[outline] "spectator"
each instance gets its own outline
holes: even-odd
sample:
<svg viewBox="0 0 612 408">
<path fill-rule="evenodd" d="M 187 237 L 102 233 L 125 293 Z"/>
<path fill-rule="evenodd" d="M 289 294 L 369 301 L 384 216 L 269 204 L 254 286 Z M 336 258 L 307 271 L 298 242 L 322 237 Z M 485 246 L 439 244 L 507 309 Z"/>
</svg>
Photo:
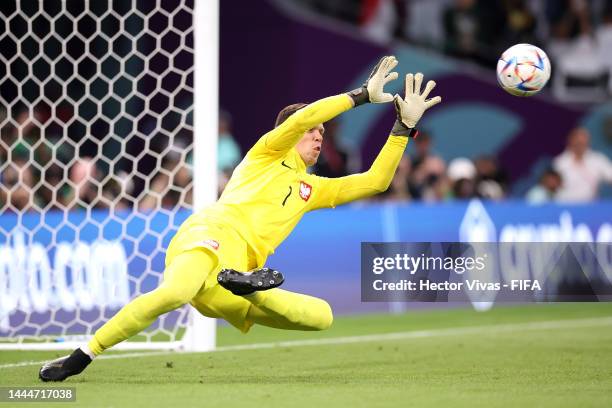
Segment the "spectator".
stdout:
<svg viewBox="0 0 612 408">
<path fill-rule="evenodd" d="M 32 208 L 32 190 L 34 183 L 34 175 L 31 166 L 26 159 L 18 157 L 10 164 L 6 166 L 2 172 L 2 188 L 0 191 L 0 200 L 8 205 L 10 210 L 17 212 L 26 211 Z"/>
<path fill-rule="evenodd" d="M 381 198 L 386 201 L 409 201 L 411 197 L 409 190 L 409 177 L 411 169 L 411 164 L 409 156 L 404 155 L 401 159 L 399 165 L 388 189 L 388 190 L 381 194 Z"/>
<path fill-rule="evenodd" d="M 585 128 L 576 128 L 571 131 L 568 137 L 567 146 L 564 152 L 554 159 L 554 168 L 561 176 L 563 182 L 561 188 L 558 193 L 558 200 L 566 202 L 588 202 L 596 199 L 598 195 L 599 184 L 604 181 L 612 184 L 612 162 L 604 154 L 594 151 L 589 148 L 590 142 L 590 132 Z"/>
<path fill-rule="evenodd" d="M 478 44 L 478 34 L 479 20 L 478 11 L 476 7 L 476 0 L 457 0 L 454 4 L 445 10 L 443 18 L 446 37 L 446 52 L 456 56 L 465 57 L 472 57 L 477 54 Z"/>
<path fill-rule="evenodd" d="M 528 43 L 532 44 L 537 43 L 535 36 L 535 34 L 537 23 L 536 17 L 527 5 L 525 0 L 505 0 L 505 4 L 507 16 L 507 20 L 505 40 L 507 44 Z"/>
<path fill-rule="evenodd" d="M 612 54 L 610 51 L 612 48 L 612 1 L 608 0 L 605 4 L 605 6 L 602 11 L 602 25 L 596 29 L 596 35 L 597 47 L 599 56 L 602 62 L 608 70 L 608 77 L 609 81 L 608 85 L 609 91 L 612 91 Z"/>
<path fill-rule="evenodd" d="M 488 156 L 483 156 L 476 159 L 474 163 L 476 170 L 476 191 L 479 197 L 489 199 L 498 200 L 504 198 L 505 194 L 507 178 L 504 172 L 500 168 L 495 158 Z"/>
<path fill-rule="evenodd" d="M 192 182 L 191 184 L 192 177 L 189 170 L 179 155 L 172 155 L 164 160 L 162 164 L 162 168 L 152 181 L 147 193 L 138 206 L 142 210 L 153 210 L 161 208 L 175 208 L 177 205 L 187 203 L 191 204 L 193 201 Z"/>
<path fill-rule="evenodd" d="M 472 161 L 466 158 L 456 158 L 449 163 L 448 170 L 448 175 L 451 185 L 452 196 L 456 199 L 468 199 L 476 197 L 475 183 L 476 169 Z"/>
<path fill-rule="evenodd" d="M 553 65 L 557 76 L 555 91 L 560 98 L 569 99 L 579 99 L 583 98 L 596 99 L 607 96 L 605 90 L 607 83 L 609 70 L 605 63 L 608 50 L 602 52 L 592 35 L 593 31 L 591 15 L 591 2 L 584 0 L 557 0 L 553 2 L 549 1 L 547 7 L 550 30 L 550 37 L 546 48 L 549 55 L 554 61 Z"/>
<path fill-rule="evenodd" d="M 221 111 L 219 115 L 219 124 L 218 155 L 218 169 L 220 172 L 225 171 L 230 171 L 241 161 L 241 153 L 239 147 L 231 133 L 231 117 L 227 112 Z"/>
<path fill-rule="evenodd" d="M 362 31 L 369 37 L 374 40 L 385 43 L 391 41 L 394 37 L 397 38 L 407 39 L 406 27 L 407 23 L 407 7 L 406 0 L 361 0 L 360 23 Z"/>
<path fill-rule="evenodd" d="M 102 195 L 101 199 L 107 207 L 114 211 L 129 208 L 131 203 L 128 197 L 132 193 L 131 189 L 132 185 L 129 181 L 128 175 L 124 172 L 118 172 L 120 173 L 108 178 L 104 184 L 102 190 Z"/>
<path fill-rule="evenodd" d="M 407 25 L 406 29 L 408 32 L 409 37 L 412 42 L 426 46 L 440 48 L 444 41 L 444 34 L 443 23 L 441 18 L 443 11 L 446 7 L 449 0 L 438 1 L 424 0 L 410 0 Z"/>
<path fill-rule="evenodd" d="M 531 204 L 541 204 L 555 200 L 557 192 L 559 189 L 562 183 L 561 175 L 551 167 L 544 172 L 539 181 L 539 183 L 531 188 L 526 195 L 526 201 Z"/>
<path fill-rule="evenodd" d="M 57 163 L 52 163 L 51 165 L 45 168 L 41 175 L 44 182 L 44 185 L 36 191 L 36 195 L 37 201 L 42 208 L 49 209 L 57 209 L 61 208 L 59 198 L 65 196 L 64 191 L 61 191 L 64 171 Z"/>
<path fill-rule="evenodd" d="M 183 160 L 179 160 L 177 164 L 178 168 L 173 178 L 173 185 L 174 189 L 178 194 L 179 196 L 175 203 L 173 203 L 173 207 L 186 204 L 191 205 L 193 204 L 193 186 L 192 181 L 193 177 L 192 172 L 189 167 L 185 164 Z"/>
<path fill-rule="evenodd" d="M 587 35 L 592 31 L 589 13 L 589 5 L 587 0 L 547 0 L 546 5 L 546 16 L 550 29 L 550 34 L 552 38 L 559 40 L 570 40 L 583 35 Z"/>
<path fill-rule="evenodd" d="M 452 190 L 451 192 L 452 185 L 450 180 L 445 173 L 432 180 L 432 184 L 424 193 L 421 200 L 428 202 L 435 202 L 447 200 L 452 198 Z"/>
<path fill-rule="evenodd" d="M 414 142 L 415 148 L 415 153 L 412 159 L 412 171 L 410 177 L 410 189 L 412 196 L 418 199 L 422 199 L 425 195 L 430 199 L 436 195 L 429 191 L 432 187 L 444 173 L 447 168 L 443 159 L 431 151 L 431 136 L 426 132 L 421 132 Z"/>
<path fill-rule="evenodd" d="M 471 58 L 486 64 L 494 63 L 497 59 L 499 54 L 499 40 L 502 36 L 505 25 L 505 14 L 498 2 L 487 0 L 455 0 L 454 4 L 444 11 L 443 19 L 446 37 L 446 51 L 458 57 Z"/>
<path fill-rule="evenodd" d="M 104 207 L 104 204 L 98 198 L 98 181 L 100 177 L 100 173 L 93 158 L 89 157 L 84 157 L 77 160 L 70 169 L 69 177 L 70 181 L 69 186 L 70 188 L 63 199 L 65 206 L 68 208 L 76 206 L 84 206 L 98 208 Z"/>
</svg>

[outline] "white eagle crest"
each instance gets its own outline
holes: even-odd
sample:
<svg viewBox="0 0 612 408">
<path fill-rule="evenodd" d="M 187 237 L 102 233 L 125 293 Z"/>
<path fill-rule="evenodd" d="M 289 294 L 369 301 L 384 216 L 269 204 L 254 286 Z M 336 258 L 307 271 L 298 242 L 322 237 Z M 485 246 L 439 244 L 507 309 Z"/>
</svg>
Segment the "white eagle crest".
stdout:
<svg viewBox="0 0 612 408">
<path fill-rule="evenodd" d="M 300 183 L 300 189 L 299 194 L 301 198 L 305 201 L 308 201 L 312 191 L 312 187 L 308 184 L 302 181 Z"/>
</svg>

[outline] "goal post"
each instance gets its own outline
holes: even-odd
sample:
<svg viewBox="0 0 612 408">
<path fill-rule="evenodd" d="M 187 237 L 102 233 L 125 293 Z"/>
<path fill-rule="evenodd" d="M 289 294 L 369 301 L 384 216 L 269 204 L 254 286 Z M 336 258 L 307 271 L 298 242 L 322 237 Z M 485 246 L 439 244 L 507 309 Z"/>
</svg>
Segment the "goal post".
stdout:
<svg viewBox="0 0 612 408">
<path fill-rule="evenodd" d="M 36 1 L 6 0 L 0 4 L 0 168 L 0 349 L 70 349 L 85 343 L 97 329 L 133 298 L 154 289 L 163 277 L 165 249 L 179 226 L 193 211 L 215 200 L 217 191 L 216 154 L 218 110 L 219 0 L 79 0 L 75 1 L 55 0 Z M 160 317 L 149 329 L 112 349 L 151 349 L 205 351 L 215 348 L 216 320 L 205 318 L 188 305 Z"/>
<path fill-rule="evenodd" d="M 193 23 L 195 37 L 194 68 L 195 77 L 194 88 L 194 188 L 194 205 L 196 209 L 217 200 L 217 182 L 210 183 L 210 180 L 217 180 L 217 159 L 219 95 L 219 0 L 210 0 L 205 2 L 199 2 L 195 5 Z M 206 351 L 214 349 L 216 345 L 216 321 L 205 317 L 193 310 L 190 316 L 190 321 L 184 337 L 184 349 L 192 351 Z"/>
</svg>

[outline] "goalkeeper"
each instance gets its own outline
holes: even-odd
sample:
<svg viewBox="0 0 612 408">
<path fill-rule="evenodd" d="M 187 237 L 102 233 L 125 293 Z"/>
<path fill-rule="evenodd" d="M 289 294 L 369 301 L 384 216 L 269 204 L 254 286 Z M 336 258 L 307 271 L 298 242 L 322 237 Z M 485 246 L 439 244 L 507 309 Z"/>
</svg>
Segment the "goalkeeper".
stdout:
<svg viewBox="0 0 612 408">
<path fill-rule="evenodd" d="M 325 330 L 331 325 L 333 317 L 329 304 L 322 299 L 278 289 L 284 279 L 280 272 L 263 267 L 267 257 L 289 234 L 306 212 L 322 208 L 332 207 L 383 192 L 388 188 L 410 137 L 416 137 L 416 124 L 427 109 L 441 101 L 440 97 L 426 99 L 436 84 L 430 80 L 421 94 L 422 74 L 408 74 L 405 79 L 405 99 L 383 92 L 384 85 L 399 76 L 391 70 L 398 64 L 394 56 L 388 56 L 380 60 L 363 86 L 351 92 L 322 99 L 308 105 L 296 104 L 284 108 L 278 115 L 275 128 L 260 138 L 238 166 L 217 203 L 190 216 L 180 228 L 168 247 L 163 281 L 158 288 L 134 299 L 98 330 L 88 344 L 75 350 L 72 354 L 47 363 L 40 368 L 39 377 L 44 381 L 59 381 L 82 372 L 91 361 L 105 350 L 135 335 L 153 323 L 157 317 L 189 303 L 205 316 L 224 319 L 245 333 L 255 324 L 290 330 Z M 368 171 L 339 178 L 323 178 L 306 172 L 307 167 L 315 164 L 319 156 L 324 132 L 323 123 L 352 108 L 367 103 L 384 103 L 395 101 L 397 119 L 384 146 Z"/>
</svg>

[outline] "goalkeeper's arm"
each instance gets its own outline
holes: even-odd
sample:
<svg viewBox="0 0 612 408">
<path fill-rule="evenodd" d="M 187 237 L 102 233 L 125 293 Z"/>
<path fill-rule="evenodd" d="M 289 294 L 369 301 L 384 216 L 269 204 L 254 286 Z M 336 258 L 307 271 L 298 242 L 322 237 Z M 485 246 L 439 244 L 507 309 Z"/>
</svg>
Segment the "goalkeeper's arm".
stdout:
<svg viewBox="0 0 612 408">
<path fill-rule="evenodd" d="M 410 137 L 416 137 L 417 133 L 416 128 L 417 123 L 427 109 L 441 102 L 440 96 L 430 99 L 426 99 L 435 86 L 435 81 L 430 81 L 421 95 L 420 90 L 423 79 L 423 75 L 419 73 L 415 76 L 409 73 L 406 77 L 406 93 L 405 100 L 396 95 L 395 102 L 397 118 L 390 135 L 386 143 L 368 171 L 361 173 L 330 180 L 339 189 L 333 205 L 338 205 L 377 194 L 386 190 L 390 184 Z"/>
<path fill-rule="evenodd" d="M 274 151 L 286 151 L 295 146 L 308 130 L 333 118 L 355 106 L 370 102 L 375 103 L 390 102 L 394 99 L 392 95 L 383 91 L 384 85 L 398 77 L 398 73 L 390 71 L 398 64 L 394 56 L 388 56 L 382 58 L 375 67 L 367 80 L 362 87 L 350 92 L 322 99 L 308 105 L 296 112 L 280 125 L 262 137 L 267 148 Z"/>
</svg>

